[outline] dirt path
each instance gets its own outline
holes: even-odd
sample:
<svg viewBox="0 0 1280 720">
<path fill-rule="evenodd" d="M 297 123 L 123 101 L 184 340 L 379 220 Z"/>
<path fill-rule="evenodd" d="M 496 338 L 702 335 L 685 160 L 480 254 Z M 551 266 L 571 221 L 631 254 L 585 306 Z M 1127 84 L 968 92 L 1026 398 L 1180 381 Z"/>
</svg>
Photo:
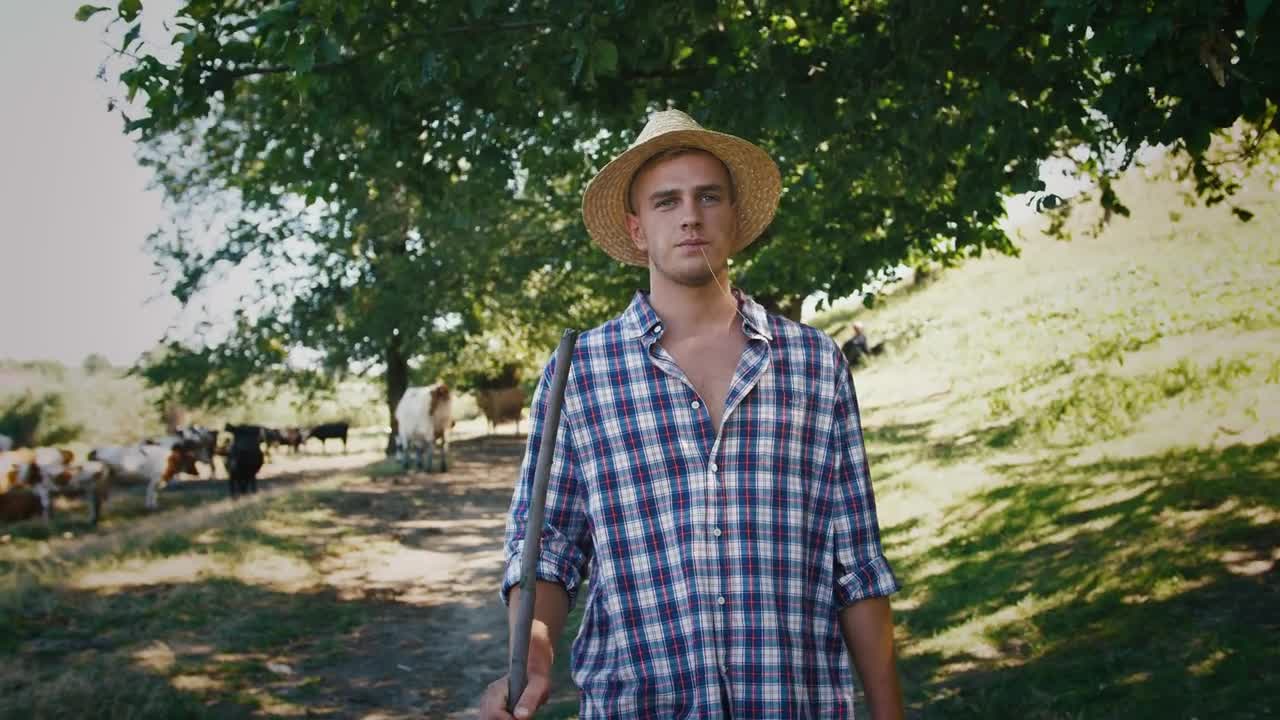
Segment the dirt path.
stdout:
<svg viewBox="0 0 1280 720">
<path fill-rule="evenodd" d="M 170 700 L 194 700 L 204 707 L 199 717 L 445 718 L 472 718 L 482 688 L 506 672 L 506 615 L 497 593 L 503 569 L 502 536 L 511 489 L 524 448 L 525 437 L 495 435 L 455 442 L 449 473 L 389 474 L 378 453 L 280 458 L 263 473 L 260 494 L 232 504 L 220 482 L 196 481 L 166 490 L 160 514 L 130 515 L 134 488 L 117 500 L 111 525 L 0 544 L 0 577 L 38 556 L 34 572 L 41 589 L 23 596 L 38 609 L 28 625 L 58 630 L 26 633 L 0 665 L 27 668 L 28 680 L 8 689 L 10 699 L 0 699 L 0 718 L 12 706 L 37 704 L 57 688 L 58 705 L 68 706 L 66 686 L 87 688 L 86 708 L 139 687 Z M 164 709 L 128 717 L 168 717 Z"/>
<path fill-rule="evenodd" d="M 386 718 L 470 718 L 482 688 L 506 671 L 506 611 L 496 596 L 503 570 L 502 538 L 505 513 L 524 444 L 523 438 L 490 437 L 457 444 L 454 463 L 447 474 L 423 474 L 386 478 L 348 489 L 346 518 L 360 524 L 362 538 L 384 538 L 393 542 L 337 554 L 321 571 L 341 595 L 373 605 L 366 622 L 343 638 L 343 660 L 328 666 L 310 665 L 306 673 L 324 678 L 324 685 L 333 689 L 326 699 L 341 717 Z"/>
</svg>

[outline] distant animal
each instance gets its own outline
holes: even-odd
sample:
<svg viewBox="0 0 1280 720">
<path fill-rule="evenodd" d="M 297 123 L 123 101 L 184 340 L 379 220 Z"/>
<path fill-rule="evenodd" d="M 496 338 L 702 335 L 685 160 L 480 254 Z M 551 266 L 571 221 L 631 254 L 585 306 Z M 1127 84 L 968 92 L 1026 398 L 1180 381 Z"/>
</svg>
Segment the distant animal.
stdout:
<svg viewBox="0 0 1280 720">
<path fill-rule="evenodd" d="M 296 427 L 290 427 L 285 429 L 284 434 L 284 443 L 290 447 L 293 454 L 297 453 L 304 440 L 303 434 L 300 428 Z"/>
<path fill-rule="evenodd" d="M 41 447 L 0 453 L 0 520 L 15 521 L 42 514 L 46 523 L 52 518 L 54 496 L 82 496 L 87 504 L 90 524 L 96 524 L 110 490 L 112 475 L 105 463 L 90 461 L 75 464 L 72 451 L 58 448 Z"/>
<path fill-rule="evenodd" d="M 440 464 L 441 472 L 447 471 L 448 436 L 452 423 L 452 400 L 450 388 L 444 382 L 428 387 L 411 387 L 407 389 L 397 405 L 395 415 L 398 427 L 398 443 L 402 464 L 407 471 L 412 464 L 417 468 L 431 472 L 435 446 L 438 440 L 441 446 Z"/>
<path fill-rule="evenodd" d="M 35 491 L 34 484 L 38 482 L 38 476 L 33 474 L 34 458 L 32 453 L 19 451 L 15 452 L 5 451 L 0 453 L 0 522 L 17 522 L 39 514 L 42 508 L 42 501 Z"/>
<path fill-rule="evenodd" d="M 0 472 L 5 475 L 4 485 L 19 494 L 26 492 L 33 494 L 39 502 L 33 506 L 27 498 L 12 498 L 3 514 L 8 518 L 18 520 L 41 512 L 46 523 L 50 521 L 53 505 L 53 496 L 61 494 L 79 494 L 83 492 L 82 483 L 93 482 L 92 472 L 81 478 L 80 468 L 72 466 L 74 456 L 71 451 L 59 448 L 42 447 L 1 453 Z M 23 509 L 14 514 L 11 503 L 17 500 Z M 91 521 L 96 522 L 96 511 L 91 502 Z"/>
<path fill-rule="evenodd" d="M 519 424 L 525 404 L 525 392 L 521 386 L 497 389 L 480 389 L 475 391 L 477 404 L 488 420 L 491 432 L 495 429 L 496 425 L 503 422 L 515 421 L 516 433 L 519 434 Z"/>
<path fill-rule="evenodd" d="M 171 447 L 181 444 L 192 454 L 195 464 L 192 466 L 198 468 L 198 463 L 203 463 L 209 466 L 209 479 L 216 479 L 216 467 L 214 460 L 217 443 L 217 431 L 200 426 L 180 426 L 172 434 L 155 438 L 148 438 L 144 440 L 144 444 Z M 196 477 L 200 477 L 198 471 L 191 471 Z"/>
<path fill-rule="evenodd" d="M 284 432 L 278 429 L 269 427 L 264 427 L 262 428 L 264 435 L 264 442 L 269 445 L 277 445 L 284 444 Z"/>
<path fill-rule="evenodd" d="M 12 450 L 14 444 L 13 439 L 6 435 L 0 433 L 0 452 L 6 452 Z"/>
<path fill-rule="evenodd" d="M 272 459 L 272 452 L 280 445 L 284 444 L 285 438 L 283 431 L 278 429 L 264 426 L 262 430 L 264 462 L 270 463 Z"/>
<path fill-rule="evenodd" d="M 18 522 L 40 515 L 43 506 L 40 498 L 29 487 L 14 487 L 0 492 L 0 521 L 5 523 Z"/>
<path fill-rule="evenodd" d="M 225 431 L 232 434 L 232 440 L 227 452 L 226 463 L 229 480 L 230 496 L 234 499 L 244 494 L 257 492 L 257 474 L 264 463 L 264 456 L 260 446 L 266 439 L 266 430 L 260 426 L 227 424 Z"/>
<path fill-rule="evenodd" d="M 53 510 L 53 498 L 58 495 L 83 497 L 88 508 L 88 520 L 93 525 L 97 525 L 103 506 L 109 494 L 111 485 L 111 472 L 103 462 L 88 461 L 81 464 L 37 463 L 33 469 L 32 478 L 35 482 L 34 491 L 40 499 L 45 522 L 49 523 Z"/>
<path fill-rule="evenodd" d="M 142 443 L 128 446 L 106 446 L 96 448 L 89 453 L 88 460 L 101 462 L 108 467 L 116 480 L 127 479 L 141 480 L 147 484 L 144 506 L 149 510 L 158 510 L 158 492 L 180 473 L 185 473 L 200 477 L 196 465 L 196 454 L 183 441 L 171 445 Z"/>
<path fill-rule="evenodd" d="M 306 439 L 316 438 L 322 440 L 322 450 L 327 451 L 327 439 L 341 439 L 343 444 L 343 452 L 347 453 L 347 445 L 349 429 L 349 422 L 336 422 L 318 425 L 312 428 L 308 434 Z"/>
<path fill-rule="evenodd" d="M 185 440 L 195 456 L 196 460 L 208 465 L 210 472 L 210 479 L 216 480 L 216 469 L 214 458 L 218 437 L 218 432 L 213 429 L 197 425 L 180 428 L 179 435 Z"/>
</svg>

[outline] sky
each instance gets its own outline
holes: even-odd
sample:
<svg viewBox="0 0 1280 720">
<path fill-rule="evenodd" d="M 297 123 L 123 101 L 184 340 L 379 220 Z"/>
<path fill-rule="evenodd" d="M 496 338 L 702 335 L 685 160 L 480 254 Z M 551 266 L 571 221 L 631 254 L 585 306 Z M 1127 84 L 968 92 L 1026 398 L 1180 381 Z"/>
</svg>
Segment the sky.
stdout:
<svg viewBox="0 0 1280 720">
<path fill-rule="evenodd" d="M 102 33 L 103 22 L 78 23 L 72 17 L 80 3 L 63 0 L 5 0 L 0 5 L 0 140 L 4 145 L 0 161 L 0 295 L 4 331 L 0 336 L 0 358 L 57 360 L 78 365 L 88 353 L 100 353 L 116 364 L 130 364 L 160 339 L 170 323 L 180 321 L 180 307 L 165 291 L 143 246 L 148 234 L 162 224 L 165 215 L 160 192 L 147 189 L 150 174 L 135 163 L 132 143 L 123 133 L 119 113 L 107 113 L 106 101 L 115 89 L 94 77 L 109 51 Z"/>
<path fill-rule="evenodd" d="M 146 236 L 163 224 L 167 213 L 160 191 L 148 188 L 151 174 L 135 163 L 133 142 L 123 134 L 120 114 L 106 111 L 107 99 L 120 93 L 118 87 L 95 77 L 111 51 L 102 30 L 106 13 L 83 24 L 72 19 L 82 0 L 0 0 L 0 148 L 0 312 L 3 316 L 0 359 L 26 360 L 51 359 L 75 366 L 91 353 L 102 354 L 115 365 L 130 365 L 162 339 L 168 328 L 191 328 L 212 307 L 212 320 L 227 312 L 253 279 L 234 275 L 201 296 L 186 311 L 166 292 L 162 277 L 144 247 Z M 153 26 L 158 11 L 172 10 L 176 0 L 149 0 L 142 18 Z M 1027 214 L 1022 202 L 1010 205 L 1019 215 Z M 142 37 L 157 39 L 147 27 Z"/>
</svg>

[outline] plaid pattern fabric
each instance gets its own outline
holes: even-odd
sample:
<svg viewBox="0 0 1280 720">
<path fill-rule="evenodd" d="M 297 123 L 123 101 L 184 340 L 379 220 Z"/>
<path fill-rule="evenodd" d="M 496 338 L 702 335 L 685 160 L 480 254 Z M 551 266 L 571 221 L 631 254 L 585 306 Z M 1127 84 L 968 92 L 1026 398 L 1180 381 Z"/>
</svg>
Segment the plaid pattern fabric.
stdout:
<svg viewBox="0 0 1280 720">
<path fill-rule="evenodd" d="M 882 552 L 856 402 L 846 362 L 831 339 L 814 329 L 768 314 L 748 297 L 739 296 L 748 343 L 733 376 L 720 433 L 685 376 L 658 341 L 664 329 L 644 294 L 640 292 L 622 316 L 581 335 L 575 350 L 550 478 L 538 578 L 562 584 L 575 603 L 585 575 L 589 578 L 583 622 L 572 649 L 572 676 L 582 692 L 581 718 L 844 718 L 853 716 L 853 681 L 837 615 L 841 608 L 863 598 L 892 594 L 899 587 Z M 551 358 L 534 397 L 527 450 L 513 496 L 506 531 L 507 570 L 501 595 L 518 583 L 528 507 L 555 358 Z M 722 690 L 732 707 L 722 708 Z"/>
</svg>

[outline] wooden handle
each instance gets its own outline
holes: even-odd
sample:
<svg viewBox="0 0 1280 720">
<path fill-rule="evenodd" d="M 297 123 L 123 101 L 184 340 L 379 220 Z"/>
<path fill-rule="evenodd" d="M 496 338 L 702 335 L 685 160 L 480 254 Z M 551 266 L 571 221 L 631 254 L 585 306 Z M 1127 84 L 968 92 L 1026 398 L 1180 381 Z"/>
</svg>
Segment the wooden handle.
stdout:
<svg viewBox="0 0 1280 720">
<path fill-rule="evenodd" d="M 536 575 L 544 519 L 546 496 L 559 426 L 559 420 L 574 347 L 578 332 L 568 328 L 563 334 L 556 352 L 556 368 L 551 387 L 530 502 L 523 546 L 522 567 L 519 585 L 521 592 L 512 638 L 507 710 L 511 713 L 527 685 L 527 663 L 535 597 Z"/>
</svg>

